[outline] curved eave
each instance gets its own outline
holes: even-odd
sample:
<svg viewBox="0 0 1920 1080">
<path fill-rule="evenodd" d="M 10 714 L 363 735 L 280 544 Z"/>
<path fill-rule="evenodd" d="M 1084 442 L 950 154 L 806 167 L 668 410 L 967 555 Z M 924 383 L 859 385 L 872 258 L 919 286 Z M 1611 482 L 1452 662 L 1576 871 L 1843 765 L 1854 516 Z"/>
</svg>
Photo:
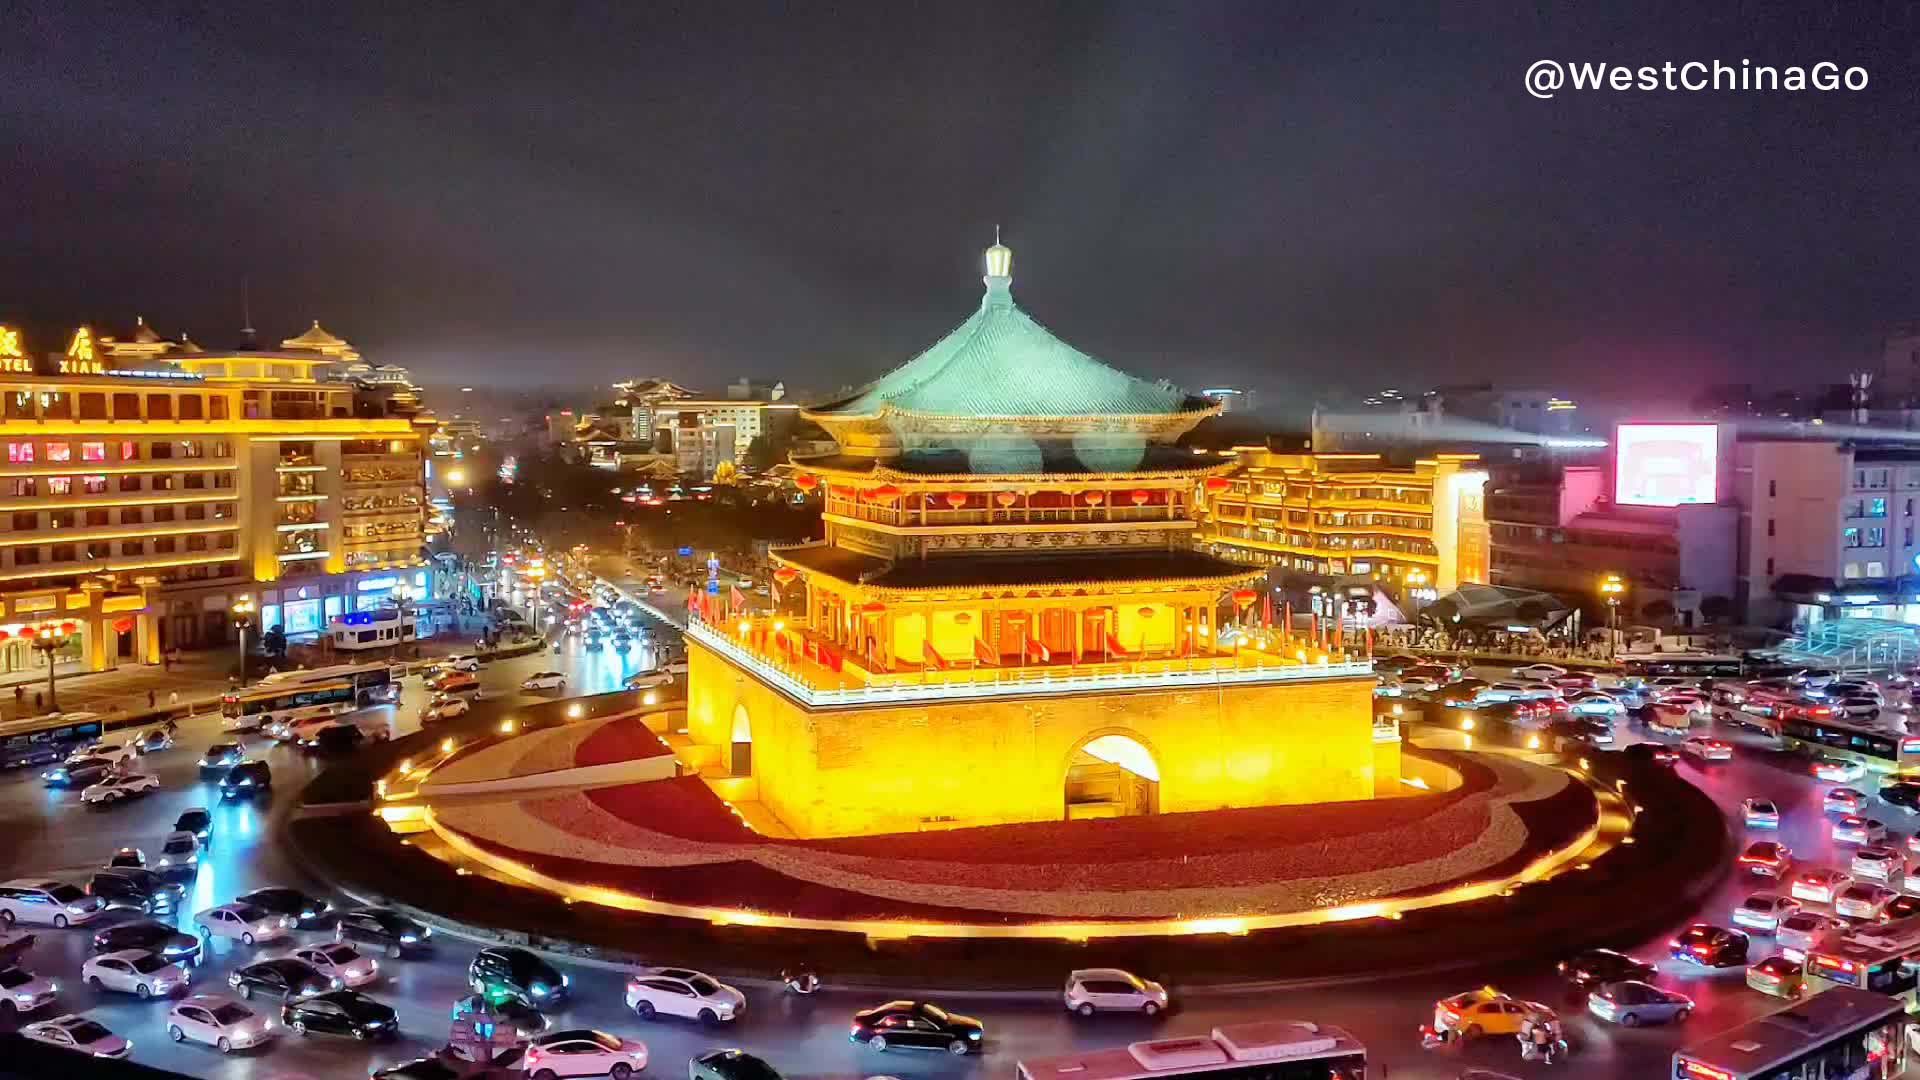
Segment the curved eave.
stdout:
<svg viewBox="0 0 1920 1080">
<path fill-rule="evenodd" d="M 876 486 L 883 481 L 897 486 L 916 485 L 940 485 L 944 490 L 959 486 L 970 486 L 984 490 L 1001 490 L 1007 487 L 1053 485 L 1092 485 L 1154 480 L 1180 482 L 1231 473 L 1239 463 L 1231 459 L 1200 464 L 1190 469 L 1161 469 L 1104 473 L 974 473 L 940 474 L 898 471 L 876 460 L 872 468 L 863 470 L 844 469 L 836 466 L 810 464 L 814 459 L 795 458 L 790 461 L 792 468 L 828 479 Z"/>
</svg>

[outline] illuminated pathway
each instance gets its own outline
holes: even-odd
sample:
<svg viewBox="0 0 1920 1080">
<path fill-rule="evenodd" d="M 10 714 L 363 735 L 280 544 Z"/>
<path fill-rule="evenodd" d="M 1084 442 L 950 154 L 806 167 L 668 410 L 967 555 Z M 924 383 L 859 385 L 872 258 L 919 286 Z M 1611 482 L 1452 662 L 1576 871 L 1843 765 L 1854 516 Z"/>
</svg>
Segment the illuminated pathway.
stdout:
<svg viewBox="0 0 1920 1080">
<path fill-rule="evenodd" d="M 620 1002 L 625 975 L 611 970 L 569 966 L 577 999 L 557 1019 L 643 1038 L 653 1051 L 652 1075 L 676 1076 L 686 1058 L 715 1045 L 740 1045 L 762 1054 L 790 1075 L 1008 1076 L 1017 1057 L 1172 1032 L 1203 1031 L 1215 1023 L 1278 1014 L 1338 1023 L 1351 1029 L 1395 1078 L 1451 1078 L 1470 1063 L 1523 1075 L 1512 1040 L 1492 1040 L 1461 1052 L 1422 1053 L 1416 1032 L 1437 997 L 1486 982 L 1564 1010 L 1576 1052 L 1557 1072 L 1574 1077 L 1659 1076 L 1678 1043 L 1736 1023 L 1774 1003 L 1744 987 L 1738 969 L 1714 976 L 1671 970 L 1661 980 L 1696 997 L 1701 1011 L 1681 1030 L 1611 1028 L 1590 1020 L 1563 996 L 1550 968 L 1560 951 L 1547 941 L 1537 963 L 1519 971 L 1492 970 L 1283 992 L 1243 991 L 1186 996 L 1174 1015 L 1158 1025 L 1131 1019 L 1071 1020 L 1052 997 L 937 998 L 988 1022 L 985 1060 L 890 1054 L 883 1059 L 846 1041 L 847 1014 L 892 994 L 829 992 L 798 1000 L 762 983 L 741 981 L 752 1003 L 740 1029 L 716 1033 L 674 1023 L 642 1024 Z M 81 810 L 75 793 L 50 793 L 25 772 L 0 778 L 0 819 L 10 840 L 0 858 L 0 875 L 56 873 L 77 880 L 122 844 L 139 844 L 151 855 L 177 812 L 190 805 L 215 805 L 218 845 L 192 886 L 186 914 L 264 884 L 303 884 L 270 840 L 271 820 L 284 812 L 313 767 L 283 748 L 267 751 L 277 779 L 273 807 L 217 806 L 210 787 L 196 783 L 194 759 L 217 734 L 212 720 L 183 724 L 180 748 L 158 757 L 162 791 L 143 801 L 100 813 Z M 396 1046 L 370 1047 L 348 1041 L 283 1039 L 265 1052 L 223 1059 L 207 1047 L 170 1045 L 162 1032 L 165 1005 L 109 994 L 102 1003 L 76 979 L 88 934 L 41 929 L 29 966 L 61 980 L 61 1009 L 87 1010 L 136 1042 L 135 1058 L 197 1077 L 265 1077 L 274 1075 L 365 1076 L 367 1066 L 407 1058 L 444 1040 L 449 1002 L 461 994 L 473 944 L 441 937 L 437 956 L 424 961 L 381 962 L 389 978 L 369 989 L 397 1008 L 406 1037 Z M 1701 782 L 1724 809 L 1753 794 L 1775 798 L 1786 814 L 1785 839 L 1805 856 L 1831 852 L 1818 811 L 1819 786 L 1742 748 L 1734 763 L 1715 767 Z M 511 690 L 527 672 L 561 663 L 587 690 L 610 689 L 638 658 L 543 653 L 491 666 L 482 681 L 501 697 L 481 704 L 482 720 L 526 696 Z M 221 943 L 195 983 L 224 989 L 225 974 L 254 951 Z M 1729 881 L 1714 896 L 1705 915 L 1720 922 L 1748 890 L 1744 881 Z M 410 730 L 422 691 L 412 683 L 400 710 L 402 731 Z M 1665 934 L 1636 951 L 1664 956 Z M 1177 972 L 1143 972 L 1167 979 L 1180 995 Z M 1882 814 L 1897 827 L 1908 827 L 1902 814 Z M 1101 962 L 1096 945 L 1086 953 L 1089 966 Z M 1040 981 L 1056 986 L 1063 972 Z"/>
</svg>

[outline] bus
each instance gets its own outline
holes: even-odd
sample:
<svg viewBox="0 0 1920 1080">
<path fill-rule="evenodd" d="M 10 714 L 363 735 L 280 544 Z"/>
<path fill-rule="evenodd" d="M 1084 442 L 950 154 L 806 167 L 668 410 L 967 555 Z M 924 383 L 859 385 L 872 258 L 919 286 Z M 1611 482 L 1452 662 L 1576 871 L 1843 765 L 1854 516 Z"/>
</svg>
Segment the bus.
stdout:
<svg viewBox="0 0 1920 1080">
<path fill-rule="evenodd" d="M 415 608 L 409 608 L 404 621 L 398 608 L 383 608 L 334 616 L 329 622 L 328 632 L 335 650 L 352 652 L 375 649 L 397 648 L 401 643 L 419 641 L 420 612 Z"/>
<path fill-rule="evenodd" d="M 1817 942 L 1807 952 L 1803 970 L 1810 988 L 1851 987 L 1899 998 L 1910 1008 L 1914 1008 L 1920 971 L 1920 916 L 1911 916 L 1879 924 L 1868 924 Z"/>
<path fill-rule="evenodd" d="M 1822 992 L 1674 1053 L 1672 1080 L 1804 1080 L 1808 1078 L 1891 1077 L 1901 1075 L 1907 1059 L 1905 1007 L 1899 1000 L 1880 994 L 1844 986 Z"/>
<path fill-rule="evenodd" d="M 223 695 L 222 702 L 223 729 L 230 731 L 259 730 L 324 715 L 340 715 L 359 708 L 359 693 L 350 680 L 318 683 L 301 683 L 288 686 L 260 687 Z"/>
<path fill-rule="evenodd" d="M 100 739 L 104 732 L 104 722 L 97 714 L 83 713 L 55 714 L 0 723 L 0 768 L 9 769 L 63 760 L 75 749 Z"/>
<path fill-rule="evenodd" d="M 278 688 L 321 682 L 348 681 L 353 683 L 357 692 L 356 701 L 362 707 L 373 704 L 390 703 L 398 699 L 401 683 L 407 672 L 404 665 L 381 663 L 349 663 L 318 668 L 273 673 L 259 680 L 255 689 Z"/>
<path fill-rule="evenodd" d="M 1650 678 L 1660 676 L 1674 676 L 1705 680 L 1741 679 L 1745 676 L 1747 666 L 1740 657 L 1708 654 L 1657 654 L 1643 657 L 1627 656 L 1622 658 L 1622 675 L 1627 678 Z"/>
<path fill-rule="evenodd" d="M 1858 762 L 1868 770 L 1884 773 L 1920 773 L 1920 737 L 1907 735 L 1900 727 L 1862 718 L 1850 718 L 1828 706 L 1774 709 L 1773 724 L 1749 721 L 1753 725 L 1773 730 L 1786 747 Z"/>
<path fill-rule="evenodd" d="M 1269 1020 L 1215 1027 L 1209 1034 L 1135 1042 L 1124 1046 L 1022 1060 L 1017 1065 L 1017 1080 L 1158 1080 L 1169 1077 L 1203 1077 L 1207 1080 L 1363 1080 L 1366 1076 L 1366 1048 L 1344 1030 L 1333 1026 L 1294 1020 Z"/>
</svg>

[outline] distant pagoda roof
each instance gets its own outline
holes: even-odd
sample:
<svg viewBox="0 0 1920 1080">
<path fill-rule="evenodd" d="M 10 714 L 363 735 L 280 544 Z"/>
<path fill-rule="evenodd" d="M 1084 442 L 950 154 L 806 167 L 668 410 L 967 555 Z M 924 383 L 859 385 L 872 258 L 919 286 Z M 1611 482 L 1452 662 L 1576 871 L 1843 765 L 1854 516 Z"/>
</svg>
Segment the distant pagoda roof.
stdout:
<svg viewBox="0 0 1920 1080">
<path fill-rule="evenodd" d="M 864 421 L 916 420 L 918 430 L 972 432 L 999 421 L 1028 431 L 1047 421 L 1093 421 L 1059 426 L 1062 434 L 1083 430 L 1116 431 L 1135 425 L 1165 431 L 1168 419 L 1181 418 L 1180 431 L 1219 411 L 1218 403 L 1189 393 L 1163 380 L 1151 381 L 1127 374 L 1060 340 L 1021 309 L 1011 297 L 1011 251 L 998 244 L 987 251 L 986 293 L 973 316 L 915 358 L 846 397 L 807 409 L 803 414 L 831 430 Z M 936 422 L 943 418 L 961 422 L 949 428 Z"/>
<path fill-rule="evenodd" d="M 1264 569 L 1231 562 L 1192 549 L 1090 551 L 990 557 L 889 560 L 822 544 L 772 549 L 775 559 L 808 571 L 877 590 L 896 591 L 975 589 L 1033 589 L 1140 584 L 1214 586 L 1249 581 L 1264 574 Z"/>
</svg>

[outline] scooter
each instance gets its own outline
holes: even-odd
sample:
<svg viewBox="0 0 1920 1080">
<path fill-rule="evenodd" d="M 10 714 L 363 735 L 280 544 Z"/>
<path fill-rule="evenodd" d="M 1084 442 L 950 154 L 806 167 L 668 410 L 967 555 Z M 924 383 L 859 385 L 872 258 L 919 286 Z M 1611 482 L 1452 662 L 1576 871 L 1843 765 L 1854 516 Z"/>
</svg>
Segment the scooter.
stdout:
<svg viewBox="0 0 1920 1080">
<path fill-rule="evenodd" d="M 810 995 L 819 988 L 819 978 L 812 970 L 801 969 L 794 971 L 782 971 L 781 978 L 790 994 Z"/>
<path fill-rule="evenodd" d="M 1422 1024 L 1420 1028 L 1422 1050 L 1431 1050 L 1449 1045 L 1453 1040 L 1452 1033 L 1446 1030 L 1439 1029 L 1430 1024 Z"/>
<path fill-rule="evenodd" d="M 1520 1056 L 1523 1062 L 1541 1060 L 1548 1064 L 1554 1063 L 1558 1059 L 1564 1057 L 1568 1051 L 1568 1045 L 1565 1039 L 1556 1035 L 1543 1043 L 1536 1043 L 1524 1034 L 1516 1036 L 1521 1048 Z"/>
</svg>

